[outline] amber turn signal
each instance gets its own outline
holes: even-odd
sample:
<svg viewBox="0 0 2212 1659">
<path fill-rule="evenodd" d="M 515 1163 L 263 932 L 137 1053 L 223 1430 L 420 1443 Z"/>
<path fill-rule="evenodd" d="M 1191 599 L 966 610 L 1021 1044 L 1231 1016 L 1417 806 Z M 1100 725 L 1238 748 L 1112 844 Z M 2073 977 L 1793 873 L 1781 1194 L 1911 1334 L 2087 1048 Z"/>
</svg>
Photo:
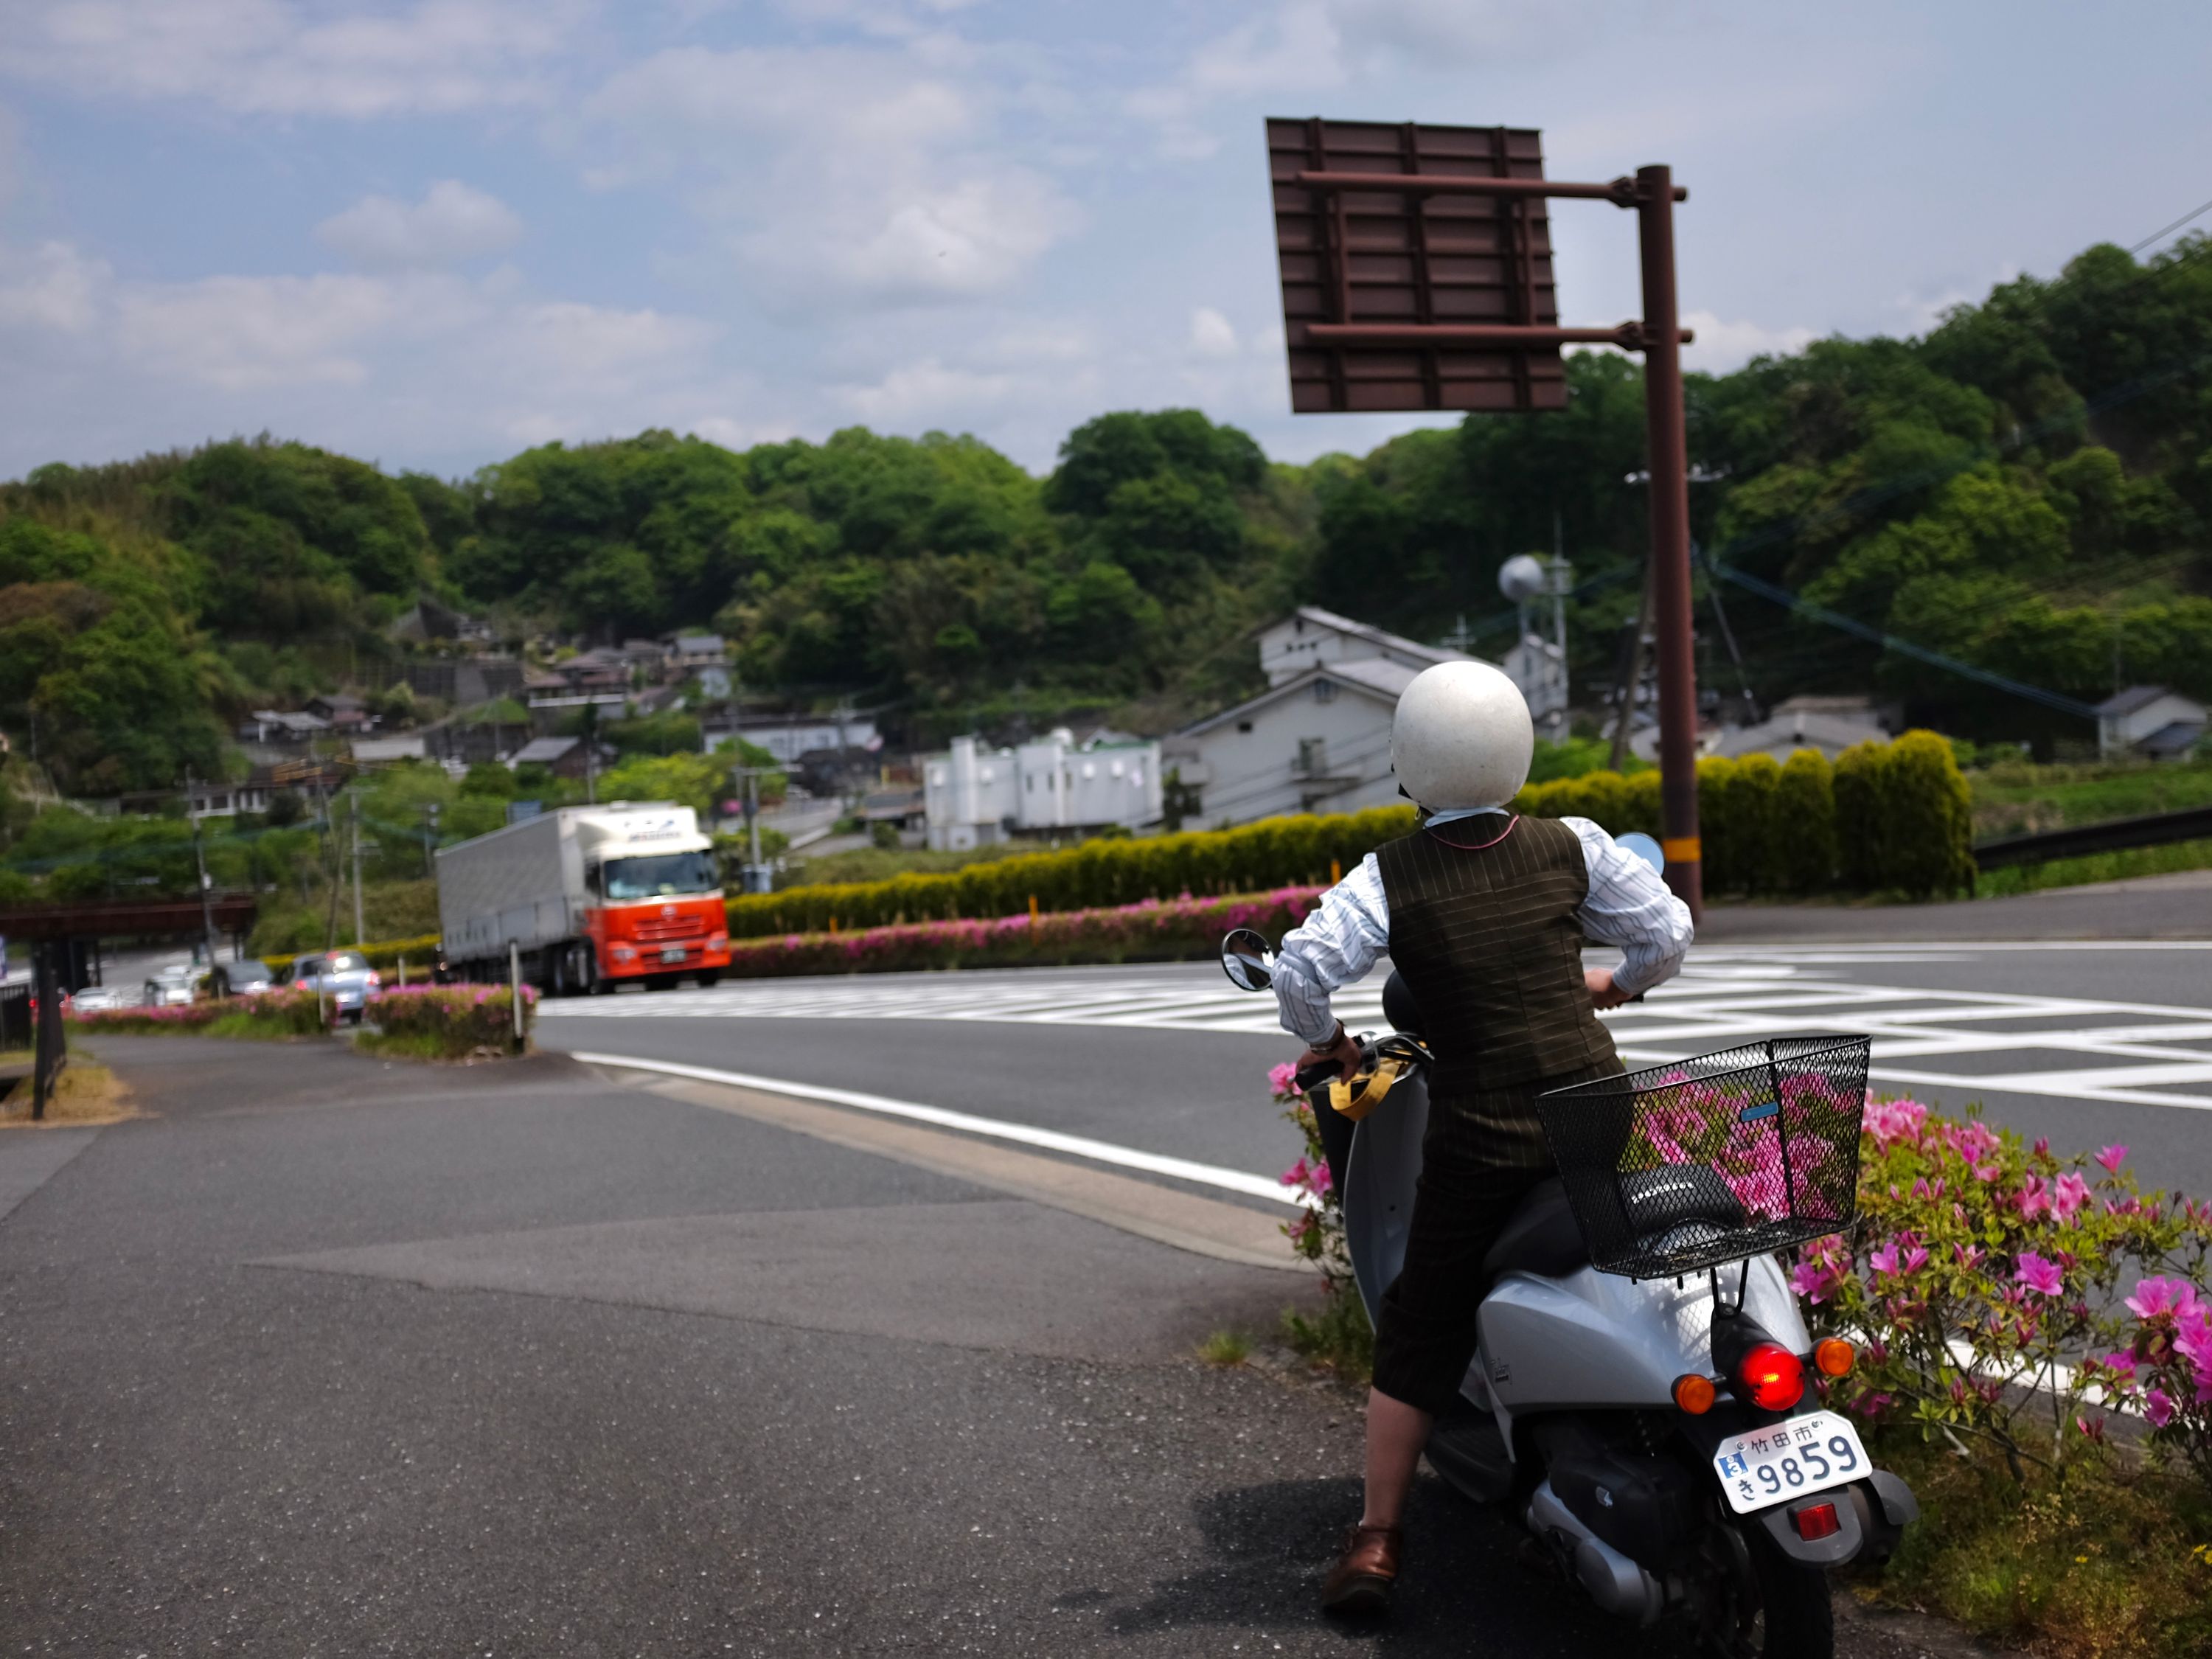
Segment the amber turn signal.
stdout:
<svg viewBox="0 0 2212 1659">
<path fill-rule="evenodd" d="M 1813 1355 L 1815 1368 L 1823 1376 L 1833 1378 L 1844 1376 L 1850 1372 L 1855 1362 L 1856 1352 L 1854 1345 L 1845 1340 L 1832 1338 L 1821 1340 L 1815 1346 Z"/>
<path fill-rule="evenodd" d="M 1710 1410 L 1715 1402 L 1716 1389 L 1711 1378 L 1697 1374 L 1686 1374 L 1677 1378 L 1672 1386 L 1672 1396 L 1679 1408 L 1692 1415 L 1702 1415 Z"/>
</svg>

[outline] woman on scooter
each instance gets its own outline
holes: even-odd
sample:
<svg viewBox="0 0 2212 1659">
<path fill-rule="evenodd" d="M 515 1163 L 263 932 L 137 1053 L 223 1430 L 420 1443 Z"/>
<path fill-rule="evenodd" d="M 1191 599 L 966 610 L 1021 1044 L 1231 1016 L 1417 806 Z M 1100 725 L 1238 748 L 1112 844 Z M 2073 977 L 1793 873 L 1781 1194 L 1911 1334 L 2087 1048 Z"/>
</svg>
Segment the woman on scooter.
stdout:
<svg viewBox="0 0 2212 1659">
<path fill-rule="evenodd" d="M 1425 813 L 1420 829 L 1368 856 L 1283 943 L 1273 979 L 1284 1028 L 1309 1043 L 1300 1067 L 1334 1060 L 1348 1078 L 1360 1064 L 1358 1047 L 1330 1011 L 1330 994 L 1365 975 L 1385 951 L 1414 997 L 1435 1060 L 1422 1166 L 1403 1269 L 1383 1297 L 1366 1423 L 1364 1510 L 1323 1586 L 1322 1607 L 1337 1614 L 1384 1611 L 1400 1566 L 1401 1508 L 1435 1416 L 1451 1403 L 1476 1350 L 1484 1258 L 1522 1195 L 1553 1171 L 1533 1103 L 1543 1091 L 1623 1069 L 1597 1009 L 1617 1006 L 1673 975 L 1692 939 L 1690 914 L 1649 866 L 1586 818 L 1522 819 L 1504 805 L 1524 785 L 1534 750 L 1532 719 L 1519 690 L 1495 667 L 1464 660 L 1431 666 L 1409 684 L 1395 714 L 1391 757 L 1401 787 Z M 1580 955 L 1586 938 L 1621 948 L 1620 969 L 1583 970 Z"/>
</svg>

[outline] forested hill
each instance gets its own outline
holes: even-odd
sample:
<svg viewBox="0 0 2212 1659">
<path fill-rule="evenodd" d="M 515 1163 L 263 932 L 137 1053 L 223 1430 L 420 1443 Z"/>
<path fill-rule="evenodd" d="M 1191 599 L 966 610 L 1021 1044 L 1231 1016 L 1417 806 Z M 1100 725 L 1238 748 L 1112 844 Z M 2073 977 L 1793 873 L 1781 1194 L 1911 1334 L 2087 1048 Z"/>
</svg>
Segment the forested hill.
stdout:
<svg viewBox="0 0 2212 1659">
<path fill-rule="evenodd" d="M 735 453 L 658 431 L 599 445 L 534 448 L 459 483 L 403 473 L 265 438 L 92 469 L 48 466 L 0 489 L 0 729 L 73 794 L 158 786 L 222 764 L 223 732 L 241 711 L 379 678 L 392 621 L 423 592 L 487 617 L 507 639 L 622 636 L 713 626 L 732 637 L 750 690 L 894 702 L 920 733 L 1085 704 L 1156 729 L 1251 684 L 1250 625 L 1304 599 L 1433 640 L 1467 618 L 1477 651 L 1504 647 L 1495 570 L 1511 554 L 1564 546 L 1580 584 L 1570 619 L 1583 683 L 1607 680 L 1645 546 L 1642 399 L 1636 363 L 1595 352 L 1570 359 L 1571 406 L 1545 417 L 1481 417 L 1300 468 L 1269 463 L 1247 435 L 1190 411 L 1106 415 L 1075 430 L 1042 480 L 970 438 L 886 439 L 862 430 Z M 2194 237 L 2145 265 L 2115 247 L 2092 248 L 2055 279 L 2012 282 L 1917 340 L 1832 340 L 1690 385 L 1696 527 L 1759 691 L 1880 689 L 1960 735 L 2087 734 L 2050 712 L 1792 612 L 1727 578 L 1736 572 L 1923 646 L 2084 702 L 2137 680 L 2212 693 L 2212 242 Z M 1707 675 L 1730 681 L 1709 605 L 1700 599 Z"/>
</svg>

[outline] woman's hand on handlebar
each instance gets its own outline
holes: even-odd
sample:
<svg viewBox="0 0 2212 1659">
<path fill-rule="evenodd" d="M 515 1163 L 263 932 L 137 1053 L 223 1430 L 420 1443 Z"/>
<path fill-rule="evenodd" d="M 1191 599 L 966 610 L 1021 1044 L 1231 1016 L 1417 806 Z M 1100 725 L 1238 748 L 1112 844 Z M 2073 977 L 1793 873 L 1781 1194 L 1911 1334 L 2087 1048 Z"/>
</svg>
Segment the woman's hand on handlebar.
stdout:
<svg viewBox="0 0 2212 1659">
<path fill-rule="evenodd" d="M 1631 1000 L 1631 994 L 1615 986 L 1613 973 L 1607 969 L 1589 969 L 1585 971 L 1585 983 L 1595 1006 L 1601 1010 L 1619 1007 Z"/>
<path fill-rule="evenodd" d="M 1306 1083 L 1307 1074 L 1326 1066 L 1333 1066 L 1338 1077 L 1347 1081 L 1358 1073 L 1365 1058 L 1358 1042 L 1340 1022 L 1334 1039 L 1329 1043 L 1310 1046 L 1299 1057 L 1297 1065 L 1300 1083 Z"/>
</svg>

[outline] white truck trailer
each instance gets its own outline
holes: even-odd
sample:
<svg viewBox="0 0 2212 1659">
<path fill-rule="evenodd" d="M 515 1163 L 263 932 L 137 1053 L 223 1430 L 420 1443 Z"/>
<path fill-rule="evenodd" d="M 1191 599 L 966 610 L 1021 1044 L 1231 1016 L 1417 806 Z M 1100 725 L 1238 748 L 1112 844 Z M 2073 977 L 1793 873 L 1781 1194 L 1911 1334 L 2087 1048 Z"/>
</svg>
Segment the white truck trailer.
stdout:
<svg viewBox="0 0 2212 1659">
<path fill-rule="evenodd" d="M 550 994 L 609 991 L 626 979 L 666 986 L 686 975 L 712 984 L 729 963 L 726 917 L 711 840 L 701 834 L 692 809 L 665 802 L 560 807 L 438 851 L 435 857 L 443 953 L 449 971 L 466 979 L 505 979 L 511 949 L 519 954 L 524 978 Z"/>
</svg>

